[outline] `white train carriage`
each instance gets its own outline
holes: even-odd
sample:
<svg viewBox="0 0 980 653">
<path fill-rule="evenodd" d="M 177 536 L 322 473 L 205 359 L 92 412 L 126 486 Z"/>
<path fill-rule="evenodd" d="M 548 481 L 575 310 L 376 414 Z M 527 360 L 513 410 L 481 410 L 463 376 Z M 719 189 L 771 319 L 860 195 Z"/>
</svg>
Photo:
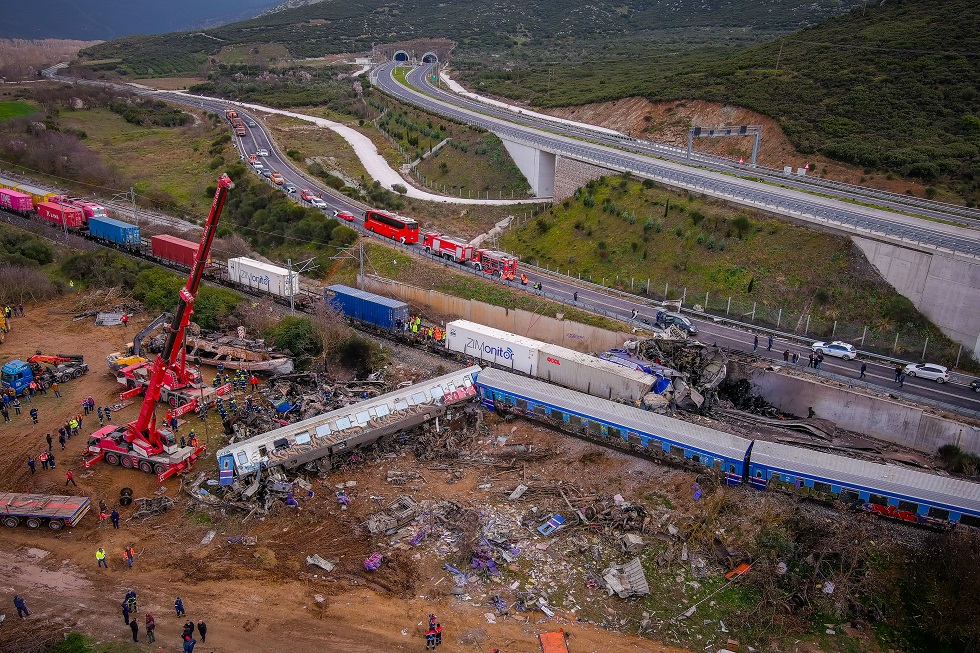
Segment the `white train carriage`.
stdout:
<svg viewBox="0 0 980 653">
<path fill-rule="evenodd" d="M 386 435 L 414 427 L 441 415 L 449 405 L 472 398 L 476 395 L 474 381 L 481 368 L 476 365 L 354 404 L 223 447 L 216 452 L 219 464 L 219 478 L 222 485 L 233 484 L 235 476 L 249 475 L 261 469 L 280 466 L 292 471 L 311 461 L 340 456 L 357 447 L 371 444 Z"/>
</svg>

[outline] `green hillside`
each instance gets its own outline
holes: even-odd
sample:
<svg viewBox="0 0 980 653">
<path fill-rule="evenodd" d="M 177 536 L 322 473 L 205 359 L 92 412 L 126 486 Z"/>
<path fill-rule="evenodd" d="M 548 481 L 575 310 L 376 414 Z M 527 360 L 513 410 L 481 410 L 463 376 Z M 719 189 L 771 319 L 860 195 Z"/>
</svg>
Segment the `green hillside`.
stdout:
<svg viewBox="0 0 980 653">
<path fill-rule="evenodd" d="M 526 51 L 537 57 L 559 53 L 565 61 L 594 56 L 596 52 L 623 52 L 626 46 L 649 48 L 664 45 L 687 48 L 708 43 L 746 44 L 762 42 L 777 35 L 789 33 L 861 4 L 859 0 L 713 0 L 697 5 L 666 0 L 631 0 L 618 4 L 589 3 L 583 0 L 511 2 L 504 0 L 457 0 L 452 3 L 424 0 L 405 7 L 380 0 L 342 0 L 314 4 L 200 32 L 128 37 L 95 46 L 84 53 L 92 60 L 108 61 L 101 65 L 142 75 L 199 73 L 207 57 L 236 44 L 280 43 L 295 57 L 317 57 L 333 53 L 371 51 L 372 45 L 418 38 L 446 37 L 458 43 L 457 53 L 473 57 L 510 58 Z"/>
<path fill-rule="evenodd" d="M 521 99 L 537 105 L 566 106 L 642 95 L 653 101 L 700 99 L 745 107 L 775 118 L 801 153 L 818 153 L 852 164 L 921 178 L 928 183 L 946 183 L 970 204 L 976 204 L 980 185 L 980 5 L 966 0 L 890 0 L 886 3 L 875 3 L 785 37 L 726 56 L 703 51 L 678 57 L 663 52 L 625 61 L 603 61 L 560 68 L 533 63 L 504 72 L 487 66 L 463 71 L 463 80 L 482 91 Z"/>
</svg>

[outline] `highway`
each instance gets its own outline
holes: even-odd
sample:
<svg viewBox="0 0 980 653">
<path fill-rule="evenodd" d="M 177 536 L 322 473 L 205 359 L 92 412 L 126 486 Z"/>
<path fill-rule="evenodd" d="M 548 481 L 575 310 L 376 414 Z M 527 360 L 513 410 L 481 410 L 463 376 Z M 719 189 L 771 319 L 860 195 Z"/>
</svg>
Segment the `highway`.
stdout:
<svg viewBox="0 0 980 653">
<path fill-rule="evenodd" d="M 880 360 L 872 356 L 861 355 L 868 362 L 867 379 L 858 379 L 861 361 L 844 361 L 830 357 L 825 358 L 822 371 L 807 370 L 806 363 L 812 341 L 790 334 L 776 332 L 772 351 L 767 350 L 767 333 L 759 332 L 760 348 L 753 353 L 753 333 L 751 325 L 734 324 L 689 314 L 700 329 L 699 341 L 751 354 L 778 364 L 783 364 L 783 350 L 800 353 L 802 369 L 814 374 L 829 373 L 853 381 L 854 385 L 866 384 L 873 389 L 921 400 L 940 402 L 955 409 L 980 413 L 980 395 L 971 391 L 968 385 L 972 377 L 954 377 L 952 384 L 940 385 L 931 381 L 909 378 L 902 389 L 894 381 L 894 362 Z M 659 305 L 644 298 L 557 275 L 521 262 L 521 268 L 528 277 L 529 285 L 523 288 L 519 281 L 494 281 L 555 301 L 595 312 L 628 322 L 634 309 L 638 311 L 636 326 L 654 322 Z M 363 213 L 367 207 L 321 185 L 299 171 L 277 147 L 263 123 L 257 116 L 236 106 L 246 120 L 252 119 L 258 127 L 249 127 L 244 138 L 233 137 L 241 157 L 263 148 L 269 150 L 269 155 L 261 158 L 265 167 L 277 170 L 284 176 L 286 183 L 298 187 L 293 200 L 300 202 L 299 189 L 311 189 L 320 194 L 329 207 L 325 213 L 344 210 L 352 212 L 357 218 L 351 225 L 368 238 L 381 239 L 363 229 Z M 175 93 L 160 92 L 151 94 L 177 103 L 206 109 L 222 116 L 230 104 L 220 99 L 189 98 Z M 487 276 L 470 268 L 444 262 L 418 248 L 387 241 L 388 245 L 481 277 Z M 530 288 L 537 281 L 544 287 L 540 291 Z M 424 230 L 426 220 L 421 216 L 412 216 L 419 218 Z"/>
<path fill-rule="evenodd" d="M 921 246 L 980 257 L 980 231 L 965 227 L 929 221 L 883 210 L 850 204 L 842 200 L 813 195 L 789 188 L 771 185 L 647 156 L 514 122 L 514 113 L 506 120 L 483 112 L 449 103 L 398 83 L 391 74 L 396 64 L 388 63 L 375 70 L 371 78 L 386 93 L 435 113 L 489 130 L 504 138 L 615 170 L 624 170 L 674 187 L 687 189 L 736 203 L 796 218 L 857 235 L 885 237 Z M 417 68 L 409 76 L 410 83 L 423 84 L 427 68 Z M 575 129 L 576 137 L 585 130 Z M 552 123 L 548 129 L 556 130 Z"/>
<path fill-rule="evenodd" d="M 759 331 L 760 347 L 753 353 L 754 333 L 748 325 L 737 325 L 698 317 L 687 313 L 699 327 L 698 341 L 754 355 L 781 365 L 784 350 L 799 353 L 801 369 L 813 374 L 828 373 L 852 380 L 855 386 L 866 385 L 874 390 L 905 395 L 910 398 L 941 402 L 955 408 L 980 413 L 980 395 L 971 391 L 968 385 L 972 377 L 955 377 L 952 384 L 940 385 L 932 381 L 909 378 L 901 389 L 894 381 L 894 363 L 866 356 L 856 361 L 845 361 L 827 356 L 824 361 L 822 371 L 807 370 L 806 364 L 812 340 L 804 340 L 792 334 L 775 334 L 772 352 L 767 350 L 768 334 Z M 644 298 L 561 277 L 521 262 L 521 268 L 529 278 L 528 286 L 524 287 L 517 281 L 496 281 L 562 303 L 597 312 L 628 322 L 634 308 L 638 311 L 636 326 L 641 327 L 654 322 L 659 305 Z M 318 183 L 312 178 L 301 173 L 279 149 L 259 117 L 236 106 L 243 118 L 253 120 L 258 127 L 249 127 L 244 138 L 235 137 L 235 145 L 242 157 L 266 148 L 270 155 L 260 158 L 265 166 L 280 172 L 287 183 L 298 187 L 293 199 L 300 202 L 299 190 L 311 189 L 320 194 L 329 207 L 325 212 L 347 210 L 356 216 L 355 222 L 350 224 L 368 238 L 382 239 L 365 231 L 363 225 L 364 206 Z M 204 108 L 223 116 L 230 103 L 215 99 L 189 101 L 186 96 L 168 93 L 168 99 Z M 478 276 L 486 277 L 470 268 L 444 262 L 436 257 L 424 253 L 420 248 L 387 241 L 389 245 Z M 859 379 L 859 369 L 863 359 L 868 365 L 865 380 Z M 533 290 L 532 285 L 539 282 L 544 286 L 541 291 Z M 412 216 L 420 219 L 424 231 L 425 221 L 423 216 Z"/>
</svg>

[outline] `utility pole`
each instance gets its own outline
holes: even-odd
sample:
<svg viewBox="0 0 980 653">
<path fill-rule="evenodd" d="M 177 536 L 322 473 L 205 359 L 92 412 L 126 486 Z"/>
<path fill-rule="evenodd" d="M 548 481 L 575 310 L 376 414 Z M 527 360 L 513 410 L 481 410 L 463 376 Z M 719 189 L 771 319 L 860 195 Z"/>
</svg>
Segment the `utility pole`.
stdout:
<svg viewBox="0 0 980 653">
<path fill-rule="evenodd" d="M 359 278 L 358 276 L 359 284 L 359 289 L 363 291 L 364 281 L 364 263 L 363 242 L 359 242 Z"/>
<path fill-rule="evenodd" d="M 287 259 L 287 261 L 290 308 L 291 315 L 295 315 L 294 296 L 294 289 L 293 277 L 294 273 L 291 259 Z M 299 268 L 295 272 L 296 275 L 316 269 L 318 266 L 313 263 L 315 256 L 299 263 Z"/>
</svg>

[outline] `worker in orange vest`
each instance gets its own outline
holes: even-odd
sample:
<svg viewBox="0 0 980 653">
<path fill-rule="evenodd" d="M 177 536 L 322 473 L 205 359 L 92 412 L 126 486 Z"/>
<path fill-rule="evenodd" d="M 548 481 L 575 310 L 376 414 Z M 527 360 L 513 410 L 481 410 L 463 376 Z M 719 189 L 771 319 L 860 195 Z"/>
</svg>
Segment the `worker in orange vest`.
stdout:
<svg viewBox="0 0 980 653">
<path fill-rule="evenodd" d="M 526 275 L 522 272 L 520 276 L 521 278 L 521 284 L 525 286 L 527 285 L 528 281 L 528 279 Z"/>
<path fill-rule="evenodd" d="M 255 374 L 252 374 L 249 380 L 252 392 L 256 390 L 259 383 L 259 380 Z"/>
</svg>

